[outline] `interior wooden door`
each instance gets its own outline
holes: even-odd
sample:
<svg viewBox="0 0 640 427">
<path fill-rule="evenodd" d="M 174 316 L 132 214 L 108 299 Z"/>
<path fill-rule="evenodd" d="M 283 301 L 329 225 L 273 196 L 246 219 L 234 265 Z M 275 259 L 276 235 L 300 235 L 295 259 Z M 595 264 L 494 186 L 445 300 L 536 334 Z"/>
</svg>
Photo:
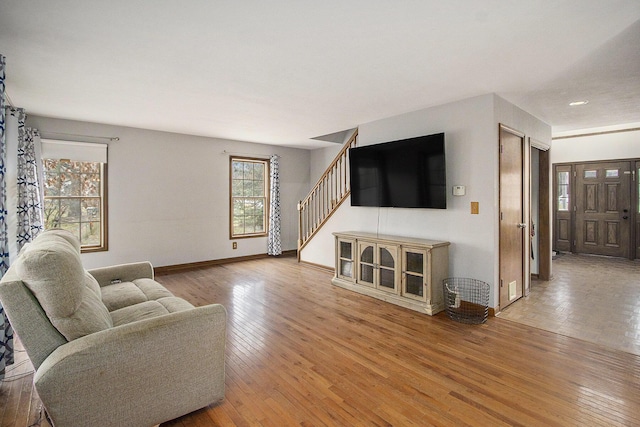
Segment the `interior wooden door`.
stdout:
<svg viewBox="0 0 640 427">
<path fill-rule="evenodd" d="M 501 310 L 519 298 L 523 296 L 525 264 L 524 258 L 525 231 L 528 227 L 524 221 L 523 169 L 524 136 L 501 125 L 500 132 L 500 216 L 499 238 L 500 246 L 499 253 L 500 287 L 499 300 Z"/>
<path fill-rule="evenodd" d="M 632 175 L 634 189 L 632 198 L 634 209 L 635 235 L 635 253 L 634 257 L 637 259 L 640 259 L 640 161 L 635 161 L 635 167 L 634 172 Z"/>
<path fill-rule="evenodd" d="M 551 234 L 550 231 L 553 226 L 550 220 L 551 206 L 552 206 L 550 196 L 552 189 L 549 178 L 551 177 L 550 170 L 550 154 L 548 150 L 539 152 L 539 199 L 538 203 L 539 209 L 539 219 L 537 234 L 538 234 L 539 250 L 538 279 L 546 281 L 551 280 L 552 246 Z"/>
<path fill-rule="evenodd" d="M 633 214 L 631 210 L 631 162 L 627 161 L 576 164 L 575 217 L 575 252 L 629 258 L 631 253 L 631 225 Z"/>
</svg>

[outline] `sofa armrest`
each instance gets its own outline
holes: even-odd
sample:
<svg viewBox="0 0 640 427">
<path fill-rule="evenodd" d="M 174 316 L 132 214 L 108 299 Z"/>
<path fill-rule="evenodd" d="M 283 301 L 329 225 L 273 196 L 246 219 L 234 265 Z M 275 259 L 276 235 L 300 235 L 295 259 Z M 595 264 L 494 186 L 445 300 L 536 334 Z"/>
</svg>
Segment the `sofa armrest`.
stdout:
<svg viewBox="0 0 640 427">
<path fill-rule="evenodd" d="M 153 267 L 151 262 L 141 262 L 116 265 L 88 270 L 89 273 L 97 280 L 101 287 L 107 286 L 111 284 L 115 281 L 129 282 L 137 279 L 146 278 L 153 279 L 154 277 Z"/>
<path fill-rule="evenodd" d="M 223 399 L 225 375 L 224 360 L 226 333 L 226 310 L 222 305 L 214 304 L 119 326 L 77 339 L 59 347 L 44 361 L 34 376 L 35 387 L 46 409 L 56 424 L 70 427 L 91 425 L 107 427 L 128 425 L 151 426 L 173 419 Z"/>
</svg>

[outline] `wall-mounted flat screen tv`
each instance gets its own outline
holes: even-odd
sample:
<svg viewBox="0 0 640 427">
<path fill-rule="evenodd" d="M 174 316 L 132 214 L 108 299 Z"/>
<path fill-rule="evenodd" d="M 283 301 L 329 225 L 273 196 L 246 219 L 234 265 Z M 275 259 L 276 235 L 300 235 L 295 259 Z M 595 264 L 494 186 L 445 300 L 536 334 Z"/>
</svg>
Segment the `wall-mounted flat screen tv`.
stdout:
<svg viewBox="0 0 640 427">
<path fill-rule="evenodd" d="M 446 209 L 446 179 L 445 140 L 444 133 L 435 134 L 349 149 L 349 157 L 351 192 L 351 206 L 359 206 L 414 208 L 427 208 Z"/>
</svg>

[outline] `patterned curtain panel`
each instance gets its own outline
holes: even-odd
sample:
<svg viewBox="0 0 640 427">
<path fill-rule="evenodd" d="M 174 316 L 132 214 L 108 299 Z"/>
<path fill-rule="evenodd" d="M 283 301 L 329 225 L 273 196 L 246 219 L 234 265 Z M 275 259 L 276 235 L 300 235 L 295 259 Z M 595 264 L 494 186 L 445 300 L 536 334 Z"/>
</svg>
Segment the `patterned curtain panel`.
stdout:
<svg viewBox="0 0 640 427">
<path fill-rule="evenodd" d="M 6 117 L 4 96 L 5 88 L 5 57 L 0 54 L 0 275 L 4 275 L 9 265 L 8 237 L 7 232 L 7 224 L 6 220 L 7 216 L 6 199 L 6 183 L 5 179 L 6 169 L 6 134 L 5 129 Z"/>
<path fill-rule="evenodd" d="M 41 199 L 40 185 L 38 181 L 38 168 L 41 167 L 41 159 L 36 158 L 36 153 L 34 139 L 39 138 L 39 134 L 37 130 L 20 126 L 19 131 L 17 162 L 17 190 L 18 194 L 17 205 L 17 251 L 19 252 L 25 244 L 33 240 L 43 228 L 43 205 Z M 24 124 L 24 110 L 23 115 L 21 124 Z"/>
<path fill-rule="evenodd" d="M 267 254 L 276 256 L 282 254 L 281 243 L 281 224 L 280 201 L 279 162 L 279 157 L 276 155 L 272 155 L 270 159 L 270 200 L 269 219 L 268 242 Z"/>
<path fill-rule="evenodd" d="M 4 99 L 5 87 L 5 57 L 0 54 L 0 276 L 4 275 L 9 266 L 9 253 L 8 248 L 6 196 L 6 183 L 5 178 L 6 166 L 5 109 Z M 5 370 L 6 366 L 13 363 L 14 356 L 13 351 L 13 330 L 0 303 L 0 380 L 4 378 Z"/>
</svg>

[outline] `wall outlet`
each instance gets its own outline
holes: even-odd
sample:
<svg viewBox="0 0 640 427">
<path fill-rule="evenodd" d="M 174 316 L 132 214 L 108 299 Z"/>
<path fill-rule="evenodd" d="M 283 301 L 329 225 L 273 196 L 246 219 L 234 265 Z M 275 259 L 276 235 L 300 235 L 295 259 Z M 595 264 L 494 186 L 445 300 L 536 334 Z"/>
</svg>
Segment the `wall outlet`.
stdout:
<svg viewBox="0 0 640 427">
<path fill-rule="evenodd" d="M 237 249 L 238 245 L 237 246 L 237 242 L 232 242 L 232 249 L 235 249 L 233 250 Z"/>
<path fill-rule="evenodd" d="M 479 202 L 471 202 L 471 214 L 479 214 Z"/>
</svg>

